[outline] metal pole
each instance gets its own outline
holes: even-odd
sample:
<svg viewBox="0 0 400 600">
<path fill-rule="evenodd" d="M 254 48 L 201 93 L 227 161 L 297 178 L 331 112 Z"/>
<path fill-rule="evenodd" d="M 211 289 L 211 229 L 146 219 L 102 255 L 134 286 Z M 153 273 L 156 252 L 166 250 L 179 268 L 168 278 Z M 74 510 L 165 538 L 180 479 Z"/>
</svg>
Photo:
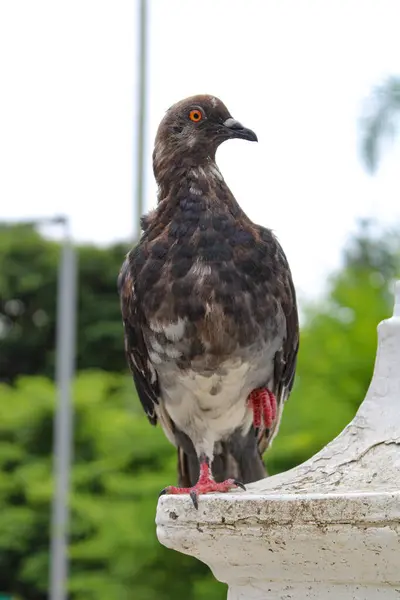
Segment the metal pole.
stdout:
<svg viewBox="0 0 400 600">
<path fill-rule="evenodd" d="M 147 99 L 146 95 L 147 89 L 147 24 L 147 0 L 138 0 L 139 4 L 139 44 L 138 67 L 139 72 L 138 81 L 138 93 L 137 148 L 136 194 L 135 202 L 136 206 L 136 220 L 134 228 L 135 234 L 135 242 L 139 240 L 141 230 L 140 225 L 140 220 L 144 210 L 144 162 L 145 140 L 145 130 Z"/>
<path fill-rule="evenodd" d="M 66 229 L 61 251 L 58 286 L 57 315 L 57 342 L 56 375 L 58 394 L 58 402 L 56 407 L 54 427 L 54 471 L 55 489 L 53 499 L 51 531 L 50 582 L 50 600 L 67 600 L 68 560 L 69 479 L 72 450 L 72 382 L 74 373 L 76 316 L 76 260 L 75 251 Z"/>
</svg>

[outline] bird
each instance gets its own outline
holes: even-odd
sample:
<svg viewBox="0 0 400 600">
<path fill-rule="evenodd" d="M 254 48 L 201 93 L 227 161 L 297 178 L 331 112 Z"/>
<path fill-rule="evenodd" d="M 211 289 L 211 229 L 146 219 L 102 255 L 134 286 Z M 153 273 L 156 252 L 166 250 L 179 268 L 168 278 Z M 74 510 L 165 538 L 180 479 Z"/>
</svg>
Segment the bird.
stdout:
<svg viewBox="0 0 400 600">
<path fill-rule="evenodd" d="M 258 142 L 256 134 L 234 119 L 219 97 L 201 94 L 181 100 L 167 110 L 158 127 L 153 150 L 153 170 L 158 189 L 157 206 L 141 218 L 141 238 L 127 254 L 117 277 L 124 333 L 125 353 L 141 403 L 151 425 L 160 424 L 168 440 L 177 448 L 178 486 L 168 485 L 160 494 L 188 494 L 197 509 L 200 495 L 215 492 L 225 493 L 267 476 L 262 457 L 278 431 L 284 405 L 293 388 L 299 344 L 299 323 L 295 288 L 287 258 L 273 231 L 253 222 L 239 205 L 216 164 L 216 151 L 223 142 L 234 139 Z"/>
</svg>

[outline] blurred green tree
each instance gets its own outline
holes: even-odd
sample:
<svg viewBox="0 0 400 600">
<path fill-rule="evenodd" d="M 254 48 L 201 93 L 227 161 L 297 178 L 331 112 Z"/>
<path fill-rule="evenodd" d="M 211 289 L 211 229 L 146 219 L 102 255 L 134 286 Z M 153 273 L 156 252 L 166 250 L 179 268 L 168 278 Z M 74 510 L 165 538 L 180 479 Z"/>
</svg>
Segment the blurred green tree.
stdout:
<svg viewBox="0 0 400 600">
<path fill-rule="evenodd" d="M 73 493 L 71 501 L 72 523 L 70 541 L 71 572 L 70 583 L 71 598 L 75 600 L 134 600 L 168 600 L 172 597 L 221 600 L 227 595 L 223 586 L 215 583 L 203 564 L 162 548 L 156 540 L 154 518 L 159 492 L 167 482 L 175 480 L 175 450 L 165 439 L 160 429 L 150 427 L 134 394 L 130 377 L 97 372 L 78 375 L 75 387 L 75 457 L 72 477 Z M 25 600 L 44 600 L 47 596 L 50 500 L 51 494 L 52 423 L 55 392 L 53 384 L 44 377 L 21 378 L 12 388 L 3 384 L 0 391 L 0 589 L 19 596 Z M 193 595 L 200 582 L 202 591 Z"/>
<path fill-rule="evenodd" d="M 400 77 L 396 76 L 392 76 L 374 89 L 367 101 L 365 105 L 365 111 L 362 117 L 361 126 L 361 151 L 363 160 L 368 170 L 372 173 L 376 171 L 380 161 L 384 144 L 389 140 L 394 138 L 398 131 L 398 126 L 400 122 Z"/>
<path fill-rule="evenodd" d="M 12 382 L 17 376 L 25 374 L 44 375 L 52 378 L 54 373 L 55 351 L 57 272 L 60 248 L 58 243 L 46 239 L 30 226 L 12 226 L 0 225 L 0 341 L 1 345 L 0 362 L 0 381 Z M 84 245 L 78 246 L 79 274 L 77 365 L 78 370 L 96 368 L 114 372 L 123 371 L 126 367 L 123 349 L 122 325 L 116 283 L 119 270 L 127 250 L 127 245 L 116 244 L 107 248 Z"/>
</svg>

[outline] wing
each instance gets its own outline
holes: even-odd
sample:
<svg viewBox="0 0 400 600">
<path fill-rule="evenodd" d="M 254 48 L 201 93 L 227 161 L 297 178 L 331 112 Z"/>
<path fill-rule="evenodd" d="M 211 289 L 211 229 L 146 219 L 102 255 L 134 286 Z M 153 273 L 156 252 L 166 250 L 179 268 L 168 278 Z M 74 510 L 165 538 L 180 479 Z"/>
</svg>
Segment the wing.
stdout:
<svg viewBox="0 0 400 600">
<path fill-rule="evenodd" d="M 274 359 L 274 387 L 272 391 L 276 396 L 278 407 L 278 415 L 274 427 L 269 430 L 259 431 L 258 444 L 261 455 L 267 449 L 278 430 L 284 403 L 288 399 L 294 383 L 299 345 L 299 327 L 296 294 L 289 265 L 283 250 L 276 238 L 267 230 L 260 228 L 262 237 L 269 237 L 269 243 L 273 242 L 275 246 L 275 258 L 279 282 L 279 295 L 278 299 L 286 321 L 286 336 L 281 351 L 277 352 Z"/>
<path fill-rule="evenodd" d="M 130 265 L 128 255 L 121 269 L 118 279 L 118 290 L 120 297 L 123 322 L 124 327 L 125 349 L 127 359 L 134 381 L 139 398 L 149 420 L 152 425 L 157 425 L 157 418 L 155 406 L 159 404 L 160 390 L 156 371 L 150 360 L 142 331 L 143 315 L 137 301 L 135 291 L 135 277 Z"/>
<path fill-rule="evenodd" d="M 299 345 L 299 326 L 296 295 L 290 269 L 286 258 L 278 242 L 277 242 L 284 274 L 283 275 L 283 284 L 284 292 L 281 297 L 281 305 L 286 321 L 286 335 L 281 354 L 275 357 L 275 388 L 274 393 L 285 401 L 291 392 L 295 378 L 296 364 Z"/>
</svg>

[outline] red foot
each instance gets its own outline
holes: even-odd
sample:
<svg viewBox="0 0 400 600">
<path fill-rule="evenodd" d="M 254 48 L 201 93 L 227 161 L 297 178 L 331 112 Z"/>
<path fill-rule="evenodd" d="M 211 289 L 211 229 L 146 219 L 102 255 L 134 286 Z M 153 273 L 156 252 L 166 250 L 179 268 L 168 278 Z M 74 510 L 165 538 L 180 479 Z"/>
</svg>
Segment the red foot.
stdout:
<svg viewBox="0 0 400 600">
<path fill-rule="evenodd" d="M 196 509 L 198 509 L 198 498 L 199 494 L 206 494 L 212 492 L 226 493 L 231 489 L 235 487 L 240 487 L 245 490 L 245 485 L 232 478 L 220 483 L 214 482 L 208 462 L 202 462 L 200 466 L 200 476 L 196 485 L 190 488 L 183 488 L 172 486 L 167 487 L 162 491 L 160 495 L 167 494 L 189 494 Z"/>
<path fill-rule="evenodd" d="M 248 406 L 253 410 L 253 425 L 255 429 L 259 429 L 263 421 L 265 428 L 270 429 L 277 416 L 277 403 L 275 395 L 266 388 L 258 388 L 251 392 L 248 399 Z"/>
</svg>

